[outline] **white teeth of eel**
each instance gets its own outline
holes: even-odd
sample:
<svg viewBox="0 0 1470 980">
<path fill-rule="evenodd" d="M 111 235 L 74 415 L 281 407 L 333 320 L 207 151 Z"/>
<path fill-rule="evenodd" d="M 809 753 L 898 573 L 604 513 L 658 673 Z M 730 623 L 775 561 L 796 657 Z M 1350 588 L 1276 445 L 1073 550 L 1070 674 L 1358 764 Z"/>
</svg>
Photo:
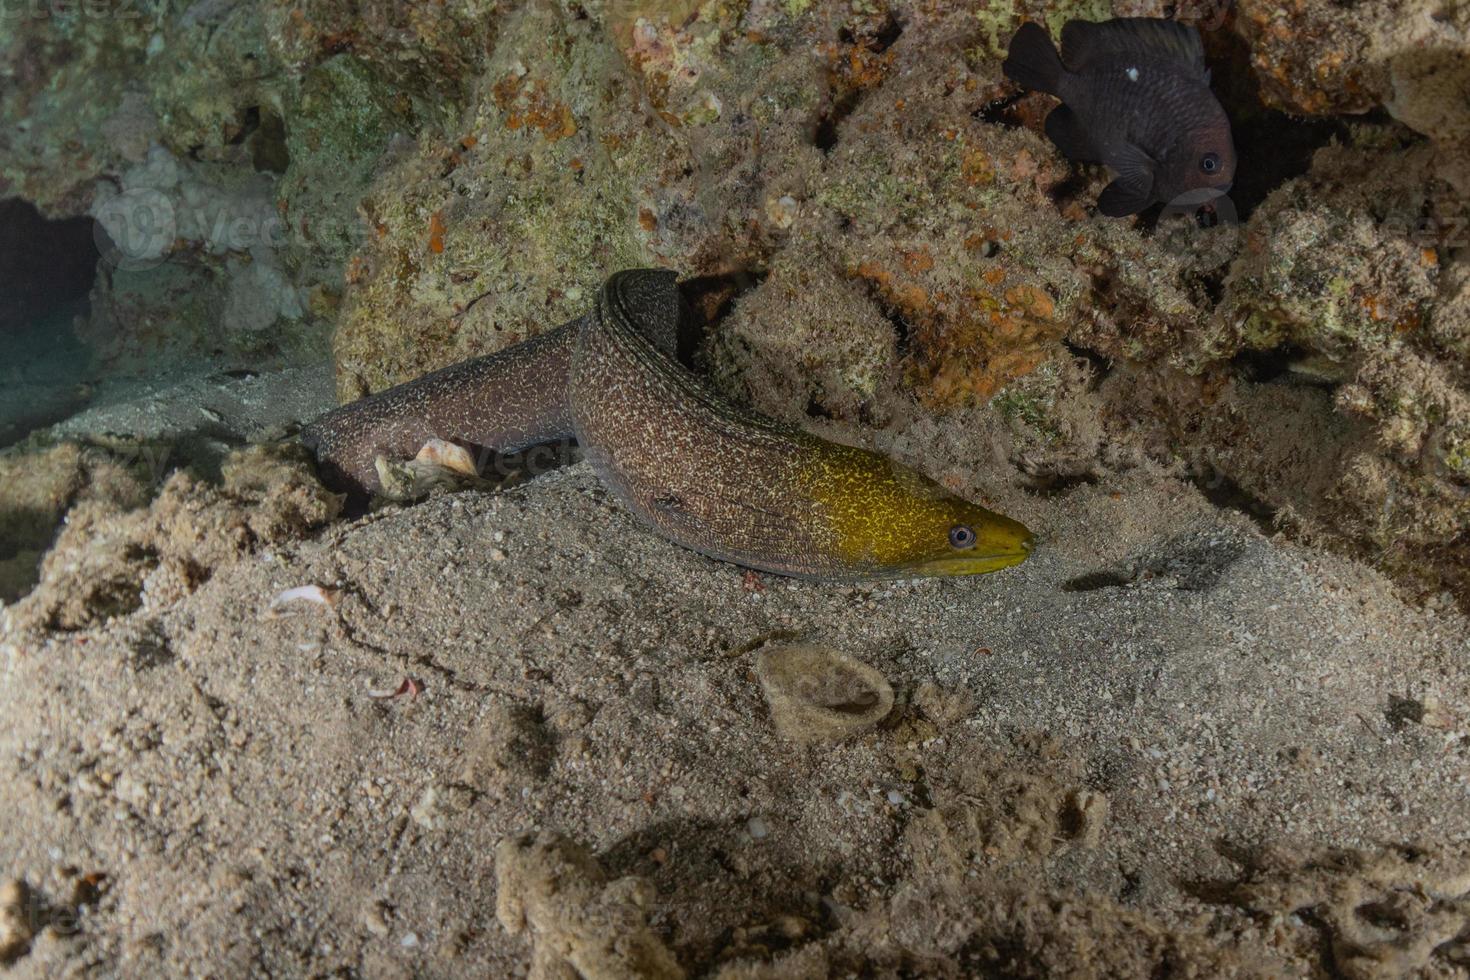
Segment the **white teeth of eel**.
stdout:
<svg viewBox="0 0 1470 980">
<path fill-rule="evenodd" d="M 388 487 L 401 491 L 406 471 L 410 487 L 448 474 L 461 479 L 475 469 L 475 448 L 506 453 L 575 436 L 595 471 L 618 499 L 662 536 L 711 557 L 778 574 L 842 580 L 984 573 L 1019 563 L 1030 554 L 1031 534 L 1021 524 L 956 496 L 925 476 L 874 452 L 821 439 L 728 402 L 678 362 L 674 356 L 681 305 L 673 272 L 631 269 L 611 276 L 600 291 L 595 310 L 519 346 L 458 364 L 333 411 L 307 428 L 302 438 L 317 455 L 324 480 L 361 500 Z"/>
</svg>

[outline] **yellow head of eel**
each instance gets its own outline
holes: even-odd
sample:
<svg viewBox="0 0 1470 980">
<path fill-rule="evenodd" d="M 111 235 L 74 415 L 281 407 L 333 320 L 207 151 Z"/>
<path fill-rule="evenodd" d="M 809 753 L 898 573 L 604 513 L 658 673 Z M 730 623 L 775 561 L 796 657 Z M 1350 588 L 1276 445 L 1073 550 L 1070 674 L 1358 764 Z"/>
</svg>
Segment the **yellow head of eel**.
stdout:
<svg viewBox="0 0 1470 980">
<path fill-rule="evenodd" d="M 822 451 L 810 456 L 801 477 L 824 514 L 834 549 L 847 561 L 877 573 L 898 576 L 956 576 L 992 572 L 1021 563 L 1030 555 L 1034 535 L 1021 523 L 956 496 L 923 475 L 881 455 L 857 448 L 822 442 Z"/>
</svg>

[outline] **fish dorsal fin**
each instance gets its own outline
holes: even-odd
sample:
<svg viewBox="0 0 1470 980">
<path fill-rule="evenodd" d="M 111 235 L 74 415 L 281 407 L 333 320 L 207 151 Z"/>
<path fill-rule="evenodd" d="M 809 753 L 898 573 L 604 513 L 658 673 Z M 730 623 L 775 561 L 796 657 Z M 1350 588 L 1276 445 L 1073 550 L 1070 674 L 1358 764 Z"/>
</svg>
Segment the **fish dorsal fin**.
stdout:
<svg viewBox="0 0 1470 980">
<path fill-rule="evenodd" d="M 1136 56 L 1142 59 L 1167 60 L 1180 64 L 1204 77 L 1207 73 L 1202 42 L 1197 29 L 1167 19 L 1136 17 L 1097 22 L 1074 20 L 1067 22 L 1062 31 L 1061 56 L 1068 69 L 1077 72 L 1084 71 L 1090 62 L 1108 56 Z"/>
</svg>

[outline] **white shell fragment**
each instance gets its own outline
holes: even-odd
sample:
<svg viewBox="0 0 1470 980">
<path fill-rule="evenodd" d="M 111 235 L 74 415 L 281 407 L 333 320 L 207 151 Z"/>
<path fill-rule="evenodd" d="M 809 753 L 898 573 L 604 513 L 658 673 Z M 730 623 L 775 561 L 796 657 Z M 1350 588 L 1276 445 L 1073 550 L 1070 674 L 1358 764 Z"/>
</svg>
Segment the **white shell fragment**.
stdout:
<svg viewBox="0 0 1470 980">
<path fill-rule="evenodd" d="M 478 476 L 478 471 L 473 457 L 467 448 L 444 440 L 434 439 L 425 443 L 415 457 L 414 462 L 419 464 L 437 466 L 455 473 L 472 477 Z"/>
<path fill-rule="evenodd" d="M 287 589 L 277 594 L 269 603 L 269 612 L 278 613 L 286 606 L 295 603 L 306 603 L 329 607 L 334 607 L 340 594 L 338 590 L 324 588 L 317 585 L 304 585 Z"/>
<path fill-rule="evenodd" d="M 412 700 L 416 700 L 423 687 L 420 681 L 412 677 L 405 677 L 396 688 L 390 689 L 385 688 L 369 690 L 366 695 L 369 699 L 378 700 L 393 700 L 407 695 Z"/>
<path fill-rule="evenodd" d="M 383 456 L 375 457 L 375 467 L 382 488 L 381 495 L 389 500 L 408 501 L 422 498 L 439 489 L 452 491 L 469 488 L 490 488 L 495 485 L 481 478 L 473 454 L 463 446 L 444 440 L 433 439 L 426 441 L 412 460 L 391 460 Z"/>
<path fill-rule="evenodd" d="M 832 648 L 812 643 L 769 648 L 759 655 L 754 669 L 763 688 L 776 730 L 786 738 L 800 742 L 835 741 L 866 731 L 879 723 L 892 709 L 894 697 L 890 684 L 877 670 Z"/>
<path fill-rule="evenodd" d="M 792 197 L 788 195 L 784 195 L 778 198 L 769 198 L 766 203 L 766 213 L 777 229 L 788 229 L 794 224 L 799 208 L 798 202 Z"/>
</svg>

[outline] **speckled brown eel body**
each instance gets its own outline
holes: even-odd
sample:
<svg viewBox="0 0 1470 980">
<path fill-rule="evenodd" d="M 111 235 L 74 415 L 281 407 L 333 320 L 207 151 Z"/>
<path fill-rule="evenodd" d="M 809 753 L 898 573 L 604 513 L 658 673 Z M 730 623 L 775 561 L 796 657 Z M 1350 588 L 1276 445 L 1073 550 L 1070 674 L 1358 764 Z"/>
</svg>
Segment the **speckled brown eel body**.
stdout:
<svg viewBox="0 0 1470 980">
<path fill-rule="evenodd" d="M 302 442 L 317 456 L 323 481 L 361 502 L 382 489 L 374 460 L 380 456 L 393 460 L 411 459 L 428 440 L 438 439 L 462 444 L 480 453 L 513 453 L 529 447 L 573 437 L 566 387 L 572 355 L 584 324 L 598 314 L 595 310 L 506 350 L 461 362 L 329 411 L 302 430 Z M 637 327 L 658 347 L 674 351 L 679 307 L 671 273 L 624 283 L 627 307 L 638 315 Z"/>
<path fill-rule="evenodd" d="M 586 320 L 572 360 L 568 397 L 575 433 L 591 465 L 622 503 L 669 539 L 718 559 L 798 578 L 847 579 L 972 574 L 1014 565 L 1029 555 L 1032 535 L 1019 523 L 959 498 L 923 475 L 872 451 L 828 441 L 725 400 L 642 334 L 639 325 L 649 318 L 637 301 L 654 291 L 627 286 L 661 274 L 635 270 L 614 274 L 599 295 L 597 315 Z M 668 290 L 674 290 L 674 277 L 665 273 Z"/>
<path fill-rule="evenodd" d="M 375 458 L 411 459 L 428 440 L 443 439 L 482 449 L 509 452 L 571 436 L 571 423 L 565 393 L 568 370 L 583 317 L 500 352 L 465 361 L 338 408 L 312 423 L 302 432 L 303 443 L 317 455 L 323 481 L 360 499 L 381 490 Z"/>
<path fill-rule="evenodd" d="M 573 434 L 598 475 L 627 508 L 675 543 L 747 567 L 800 577 L 846 579 L 977 574 L 1015 565 L 1030 555 L 1031 535 L 1020 523 L 960 498 L 918 472 L 871 451 L 831 442 L 737 406 L 714 392 L 673 357 L 680 301 L 672 272 L 633 269 L 610 277 L 589 314 L 515 348 L 446 369 L 330 413 L 307 429 L 306 441 L 318 454 L 326 480 L 356 491 L 376 489 L 376 455 L 411 457 L 430 438 L 507 451 Z"/>
</svg>

